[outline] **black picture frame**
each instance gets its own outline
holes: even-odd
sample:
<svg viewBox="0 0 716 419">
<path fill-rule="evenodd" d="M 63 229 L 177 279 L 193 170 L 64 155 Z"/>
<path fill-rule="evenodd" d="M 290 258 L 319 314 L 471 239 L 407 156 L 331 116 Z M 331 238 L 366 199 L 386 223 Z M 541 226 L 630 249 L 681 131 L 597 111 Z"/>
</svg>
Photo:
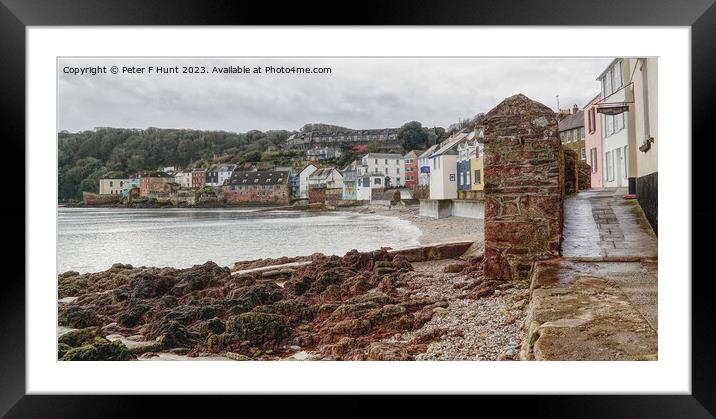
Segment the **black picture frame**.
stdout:
<svg viewBox="0 0 716 419">
<path fill-rule="evenodd" d="M 698 152 L 692 156 L 692 196 L 697 197 L 709 190 L 710 163 L 697 161 L 713 156 L 712 134 L 706 130 L 715 93 L 716 11 L 713 0 L 672 1 L 668 0 L 602 1 L 597 3 L 584 0 L 485 2 L 458 1 L 447 4 L 439 1 L 362 2 L 353 4 L 354 10 L 340 12 L 335 4 L 292 2 L 277 3 L 261 2 L 244 3 L 228 1 L 46 0 L 0 0 L 0 85 L 6 173 L 17 181 L 30 168 L 37 171 L 25 157 L 25 51 L 27 26 L 104 25 L 214 25 L 299 24 L 423 25 L 506 25 L 691 26 L 692 112 L 692 138 L 700 138 Z M 162 417 L 219 414 L 223 399 L 214 397 L 198 400 L 194 397 L 174 396 L 111 396 L 26 396 L 25 355 L 25 267 L 21 262 L 25 257 L 25 229 L 16 221 L 5 221 L 5 231 L 14 233 L 7 239 L 3 257 L 11 270 L 4 273 L 0 294 L 0 413 L 9 417 L 126 417 L 147 412 L 147 406 L 160 406 Z M 716 374 L 712 352 L 711 276 L 707 273 L 697 276 L 694 269 L 692 287 L 692 390 L 690 395 L 508 396 L 480 396 L 480 400 L 467 402 L 477 412 L 490 405 L 505 406 L 509 413 L 535 417 L 713 417 L 716 412 Z M 708 239 L 716 236 L 715 211 L 705 199 L 691 202 L 693 230 L 692 261 L 694 268 L 708 260 L 716 249 L 716 244 Z M 298 403 L 290 396 L 282 396 L 286 400 L 268 401 L 256 396 L 252 401 L 269 407 L 273 414 L 285 409 L 295 415 L 315 414 L 319 401 L 309 400 Z M 6 220 L 26 220 L 25 191 L 14 188 L 12 198 L 6 193 L 2 200 L 2 213 Z M 371 416 L 377 407 L 373 402 L 339 396 L 333 400 L 346 416 Z M 408 402 L 392 401 L 380 408 L 381 413 L 406 414 L 412 408 L 423 408 L 426 399 Z M 438 402 L 443 416 L 463 413 L 466 406 L 452 400 Z M 319 19 L 320 11 L 335 11 L 339 17 Z M 692 278 L 665 278 L 664 280 L 690 281 Z M 246 401 L 232 400 L 232 405 L 239 406 Z M 530 378 L 539 386 L 539 377 Z"/>
</svg>

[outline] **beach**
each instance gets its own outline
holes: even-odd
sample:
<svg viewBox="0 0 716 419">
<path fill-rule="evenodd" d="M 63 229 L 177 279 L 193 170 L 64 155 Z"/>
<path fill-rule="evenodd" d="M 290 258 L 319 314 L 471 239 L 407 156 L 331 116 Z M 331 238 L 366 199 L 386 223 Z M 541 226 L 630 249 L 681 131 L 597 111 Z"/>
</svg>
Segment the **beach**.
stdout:
<svg viewBox="0 0 716 419">
<path fill-rule="evenodd" d="M 398 218 L 409 222 L 419 228 L 422 233 L 419 238 L 420 244 L 425 245 L 448 242 L 469 241 L 473 241 L 484 242 L 484 221 L 480 219 L 467 218 L 461 217 L 452 217 L 440 219 L 434 219 L 427 217 L 420 216 L 418 207 L 395 208 L 389 209 L 385 208 L 363 207 L 351 210 L 363 214 L 373 214 Z"/>
</svg>

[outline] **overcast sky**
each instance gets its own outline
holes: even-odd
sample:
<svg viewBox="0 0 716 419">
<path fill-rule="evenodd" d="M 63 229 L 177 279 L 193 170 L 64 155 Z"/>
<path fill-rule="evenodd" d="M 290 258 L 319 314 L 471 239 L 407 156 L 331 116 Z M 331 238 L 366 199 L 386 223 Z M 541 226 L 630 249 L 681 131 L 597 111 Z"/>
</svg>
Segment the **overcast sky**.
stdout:
<svg viewBox="0 0 716 419">
<path fill-rule="evenodd" d="M 320 122 L 358 129 L 397 127 L 408 121 L 418 120 L 425 126 L 447 126 L 463 118 L 488 111 L 506 97 L 520 92 L 554 109 L 559 95 L 560 107 L 566 108 L 575 103 L 581 108 L 599 92 L 599 84 L 595 79 L 610 62 L 612 58 L 478 59 L 412 59 L 266 58 L 106 59 L 59 59 L 58 130 L 78 131 L 101 126 L 136 128 L 157 127 L 236 131 L 280 129 L 296 130 L 307 123 Z M 215 74 L 194 75 L 113 74 L 109 71 L 113 65 L 142 67 L 205 66 L 210 73 L 214 67 L 237 66 L 260 67 L 271 66 L 331 67 L 331 74 Z M 65 67 L 106 66 L 108 75 L 75 75 L 65 73 Z"/>
</svg>

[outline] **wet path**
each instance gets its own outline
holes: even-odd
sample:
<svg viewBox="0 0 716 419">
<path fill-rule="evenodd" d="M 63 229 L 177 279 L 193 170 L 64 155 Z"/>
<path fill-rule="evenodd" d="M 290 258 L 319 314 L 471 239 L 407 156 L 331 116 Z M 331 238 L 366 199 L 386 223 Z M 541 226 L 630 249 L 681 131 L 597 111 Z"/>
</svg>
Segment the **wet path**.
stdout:
<svg viewBox="0 0 716 419">
<path fill-rule="evenodd" d="M 623 200 L 623 190 L 610 189 L 602 191 L 584 191 L 566 198 L 564 208 L 565 214 L 564 227 L 563 256 L 570 258 L 605 258 L 613 260 L 623 258 L 657 258 L 658 254 L 657 241 L 637 209 L 636 200 Z"/>
<path fill-rule="evenodd" d="M 533 271 L 530 302 L 526 322 L 528 329 L 521 353 L 521 359 L 555 360 L 658 360 L 658 258 L 658 243 L 635 201 L 622 199 L 625 190 L 586 191 L 566 197 L 564 207 L 564 236 L 562 250 L 563 258 L 537 262 Z"/>
</svg>

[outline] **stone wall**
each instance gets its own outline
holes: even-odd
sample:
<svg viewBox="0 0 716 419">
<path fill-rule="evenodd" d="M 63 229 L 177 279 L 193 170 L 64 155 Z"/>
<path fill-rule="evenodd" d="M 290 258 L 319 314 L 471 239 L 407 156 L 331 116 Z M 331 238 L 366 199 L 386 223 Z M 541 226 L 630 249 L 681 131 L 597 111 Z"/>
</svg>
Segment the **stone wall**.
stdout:
<svg viewBox="0 0 716 419">
<path fill-rule="evenodd" d="M 578 192 L 578 173 L 577 166 L 578 156 L 576 152 L 570 148 L 563 147 L 565 179 L 564 182 L 564 190 L 567 195 Z"/>
<path fill-rule="evenodd" d="M 554 112 L 546 106 L 532 100 L 521 94 L 508 98 L 486 114 L 484 123 L 485 163 L 485 253 L 483 266 L 486 280 L 528 280 L 533 261 L 559 256 L 562 232 L 565 171 L 563 150 L 558 135 L 558 124 Z"/>
<path fill-rule="evenodd" d="M 316 187 L 312 188 L 309 188 L 308 193 L 309 203 L 325 203 L 326 199 L 326 188 L 321 188 Z"/>
<path fill-rule="evenodd" d="M 578 191 L 586 190 L 591 188 L 591 166 L 586 162 L 582 160 L 577 160 Z"/>
<path fill-rule="evenodd" d="M 565 194 L 573 194 L 583 190 L 591 189 L 591 168 L 588 163 L 580 159 L 578 153 L 570 148 L 563 146 L 565 173 Z"/>
</svg>

